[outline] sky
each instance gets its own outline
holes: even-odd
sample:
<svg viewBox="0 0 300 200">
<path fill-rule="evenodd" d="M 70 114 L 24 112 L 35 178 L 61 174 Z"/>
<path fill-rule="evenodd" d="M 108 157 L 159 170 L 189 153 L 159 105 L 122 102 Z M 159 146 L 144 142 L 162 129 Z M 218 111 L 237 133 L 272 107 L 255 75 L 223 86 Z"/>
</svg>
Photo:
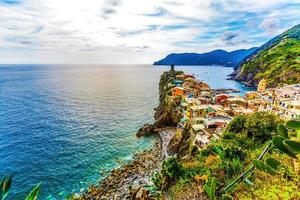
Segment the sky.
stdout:
<svg viewBox="0 0 300 200">
<path fill-rule="evenodd" d="M 169 53 L 192 52 L 200 53 L 218 49 L 222 49 L 230 51 L 243 48 L 249 48 L 261 45 L 273 37 L 293 26 L 300 23 L 300 0 L 156 0 L 0 0 L 0 63 L 18 63 L 22 64 L 33 63 L 106 63 L 123 64 L 134 63 L 151 63 L 164 57 Z"/>
</svg>

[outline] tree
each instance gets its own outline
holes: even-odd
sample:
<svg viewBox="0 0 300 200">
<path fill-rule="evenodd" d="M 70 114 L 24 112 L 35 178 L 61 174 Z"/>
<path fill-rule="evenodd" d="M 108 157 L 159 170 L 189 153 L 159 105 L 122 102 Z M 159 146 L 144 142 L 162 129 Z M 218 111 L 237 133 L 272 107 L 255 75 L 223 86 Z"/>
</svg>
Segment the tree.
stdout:
<svg viewBox="0 0 300 200">
<path fill-rule="evenodd" d="M 266 112 L 259 112 L 249 115 L 240 115 L 236 117 L 230 122 L 226 131 L 229 133 L 237 133 L 244 134 L 248 137 L 255 141 L 260 141 L 262 144 L 272 138 L 272 133 L 276 131 L 277 125 L 283 121 L 278 118 L 278 117 L 272 114 L 270 114 Z"/>
<path fill-rule="evenodd" d="M 236 117 L 229 123 L 229 124 L 226 131 L 228 132 L 237 133 L 242 133 L 245 129 L 244 125 L 245 125 L 247 118 L 245 115 L 240 115 Z"/>
</svg>

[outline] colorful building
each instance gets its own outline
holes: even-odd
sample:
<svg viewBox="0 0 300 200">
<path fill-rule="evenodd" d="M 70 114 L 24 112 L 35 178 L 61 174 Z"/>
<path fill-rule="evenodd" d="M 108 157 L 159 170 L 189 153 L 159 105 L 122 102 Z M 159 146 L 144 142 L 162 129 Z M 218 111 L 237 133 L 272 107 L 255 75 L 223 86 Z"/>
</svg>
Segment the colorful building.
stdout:
<svg viewBox="0 0 300 200">
<path fill-rule="evenodd" d="M 183 96 L 184 94 L 184 88 L 180 87 L 174 87 L 172 90 L 172 95 L 175 96 Z"/>
<path fill-rule="evenodd" d="M 246 92 L 245 95 L 246 98 L 251 100 L 254 99 L 260 98 L 259 97 L 259 93 L 255 91 L 249 91 L 251 92 Z"/>
<path fill-rule="evenodd" d="M 222 101 L 227 99 L 228 97 L 229 99 L 229 95 L 227 94 L 219 94 L 215 96 L 215 102 L 218 104 L 220 104 Z"/>
<path fill-rule="evenodd" d="M 259 92 L 264 92 L 266 90 L 267 82 L 265 79 L 263 79 L 261 80 L 260 81 L 258 85 L 257 90 Z"/>
</svg>

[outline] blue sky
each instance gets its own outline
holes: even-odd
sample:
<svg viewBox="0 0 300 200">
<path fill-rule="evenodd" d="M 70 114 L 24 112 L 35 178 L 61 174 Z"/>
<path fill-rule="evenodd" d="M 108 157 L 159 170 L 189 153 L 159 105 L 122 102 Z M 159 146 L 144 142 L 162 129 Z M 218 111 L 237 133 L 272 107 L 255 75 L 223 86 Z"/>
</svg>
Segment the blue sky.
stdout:
<svg viewBox="0 0 300 200">
<path fill-rule="evenodd" d="M 170 53 L 175 52 L 205 52 L 216 49 L 224 49 L 229 51 L 242 48 L 248 48 L 261 45 L 276 35 L 293 26 L 300 23 L 300 0 L 253 0 L 249 1 L 243 0 L 0 0 L 0 63 L 152 63 Z"/>
</svg>

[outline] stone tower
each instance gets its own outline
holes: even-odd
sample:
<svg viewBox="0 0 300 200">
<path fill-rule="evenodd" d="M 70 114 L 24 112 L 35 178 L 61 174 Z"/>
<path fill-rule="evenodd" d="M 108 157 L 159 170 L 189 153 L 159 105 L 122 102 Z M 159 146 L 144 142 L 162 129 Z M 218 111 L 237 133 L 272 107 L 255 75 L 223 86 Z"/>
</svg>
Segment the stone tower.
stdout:
<svg viewBox="0 0 300 200">
<path fill-rule="evenodd" d="M 174 77 L 175 75 L 175 69 L 174 64 L 171 64 L 171 68 L 170 71 L 172 76 Z"/>
<path fill-rule="evenodd" d="M 174 64 L 171 64 L 171 68 L 170 71 L 175 71 L 175 69 Z"/>
</svg>

